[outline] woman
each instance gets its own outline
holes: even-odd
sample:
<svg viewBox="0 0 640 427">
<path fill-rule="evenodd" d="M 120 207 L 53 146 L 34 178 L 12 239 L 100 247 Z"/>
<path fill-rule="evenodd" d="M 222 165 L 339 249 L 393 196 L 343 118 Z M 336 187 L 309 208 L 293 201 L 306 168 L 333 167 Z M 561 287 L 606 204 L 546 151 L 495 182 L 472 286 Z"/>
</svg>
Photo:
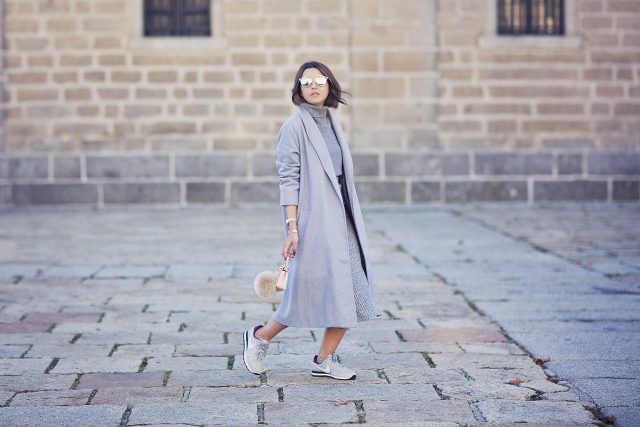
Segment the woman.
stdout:
<svg viewBox="0 0 640 427">
<path fill-rule="evenodd" d="M 270 342 L 277 334 L 289 326 L 315 328 L 326 327 L 319 353 L 314 356 L 311 364 L 313 376 L 325 376 L 337 379 L 356 379 L 355 372 L 339 363 L 335 352 L 347 329 L 362 321 L 381 316 L 376 304 L 366 232 L 354 183 L 352 158 L 340 122 L 328 109 L 345 103 L 339 83 L 326 65 L 312 60 L 301 65 L 296 75 L 292 92 L 292 102 L 300 108 L 282 124 L 279 132 L 276 164 L 279 176 L 280 195 L 286 239 L 282 249 L 283 258 L 289 257 L 289 273 L 287 286 L 278 309 L 266 325 L 257 325 L 244 332 L 244 362 L 250 372 L 260 374 L 264 372 L 262 362 Z"/>
</svg>

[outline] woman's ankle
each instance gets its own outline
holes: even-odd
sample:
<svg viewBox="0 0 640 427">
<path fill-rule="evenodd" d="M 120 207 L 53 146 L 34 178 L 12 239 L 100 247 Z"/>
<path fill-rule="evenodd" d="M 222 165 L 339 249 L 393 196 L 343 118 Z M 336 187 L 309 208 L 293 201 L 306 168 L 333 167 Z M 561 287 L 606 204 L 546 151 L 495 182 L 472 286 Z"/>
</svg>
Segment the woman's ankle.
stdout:
<svg viewBox="0 0 640 427">
<path fill-rule="evenodd" d="M 319 364 L 323 362 L 328 356 L 329 355 L 324 355 L 321 353 L 319 353 L 315 355 L 314 358 L 317 364 Z"/>
<path fill-rule="evenodd" d="M 254 337 L 261 340 L 265 340 L 270 341 L 270 339 L 265 338 L 262 334 L 264 331 L 264 327 L 262 327 L 254 331 Z"/>
</svg>

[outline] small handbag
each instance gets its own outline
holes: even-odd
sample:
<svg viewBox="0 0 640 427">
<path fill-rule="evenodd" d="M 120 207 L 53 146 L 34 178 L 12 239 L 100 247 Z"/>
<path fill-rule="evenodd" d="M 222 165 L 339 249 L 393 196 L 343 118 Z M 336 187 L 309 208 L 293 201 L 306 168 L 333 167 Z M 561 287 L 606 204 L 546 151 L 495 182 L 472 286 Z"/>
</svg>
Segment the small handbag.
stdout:
<svg viewBox="0 0 640 427">
<path fill-rule="evenodd" d="M 267 270 L 259 272 L 255 277 L 253 283 L 254 291 L 259 298 L 268 299 L 278 292 L 285 290 L 287 285 L 289 267 L 288 264 L 289 257 L 287 257 L 280 265 L 276 267 L 275 271 Z"/>
</svg>

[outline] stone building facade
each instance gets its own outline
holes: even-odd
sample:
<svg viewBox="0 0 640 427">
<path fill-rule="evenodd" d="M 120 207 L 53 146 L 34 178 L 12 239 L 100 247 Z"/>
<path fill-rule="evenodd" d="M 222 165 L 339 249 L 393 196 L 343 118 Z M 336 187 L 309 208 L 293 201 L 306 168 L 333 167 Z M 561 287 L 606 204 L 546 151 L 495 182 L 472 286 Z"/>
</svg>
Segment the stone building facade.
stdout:
<svg viewBox="0 0 640 427">
<path fill-rule="evenodd" d="M 76 203 L 100 206 L 123 203 L 226 204 L 278 201 L 275 149 L 278 127 L 295 109 L 289 98 L 294 75 L 300 63 L 313 58 L 329 65 L 351 97 L 336 112 L 343 121 L 353 155 L 361 202 L 412 204 L 478 201 L 546 201 L 559 200 L 640 201 L 640 2 L 636 0 L 564 0 L 563 35 L 505 35 L 497 33 L 497 0 L 209 0 L 211 36 L 185 37 L 145 37 L 143 0 L 0 0 L 3 19 L 2 102 L 0 156 L 0 205 Z"/>
</svg>

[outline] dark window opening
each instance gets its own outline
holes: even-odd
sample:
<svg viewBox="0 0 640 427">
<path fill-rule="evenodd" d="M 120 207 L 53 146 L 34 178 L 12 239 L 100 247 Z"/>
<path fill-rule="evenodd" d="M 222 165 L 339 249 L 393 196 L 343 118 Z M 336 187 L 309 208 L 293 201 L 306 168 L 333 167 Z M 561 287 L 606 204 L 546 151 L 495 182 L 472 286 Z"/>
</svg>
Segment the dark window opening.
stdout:
<svg viewBox="0 0 640 427">
<path fill-rule="evenodd" d="M 211 7 L 210 0 L 144 0 L 144 36 L 150 37 L 165 36 L 211 36 L 212 31 L 210 9 Z"/>
<path fill-rule="evenodd" d="M 498 0 L 498 8 L 497 12 L 498 24 L 498 35 L 564 35 L 564 0 Z"/>
</svg>

